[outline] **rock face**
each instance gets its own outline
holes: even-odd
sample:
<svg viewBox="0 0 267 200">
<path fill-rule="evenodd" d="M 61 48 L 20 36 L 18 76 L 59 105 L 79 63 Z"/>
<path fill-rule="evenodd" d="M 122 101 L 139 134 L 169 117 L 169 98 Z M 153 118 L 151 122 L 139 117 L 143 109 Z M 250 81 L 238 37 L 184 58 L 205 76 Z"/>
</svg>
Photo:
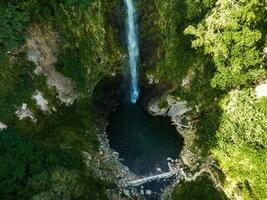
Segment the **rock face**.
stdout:
<svg viewBox="0 0 267 200">
<path fill-rule="evenodd" d="M 160 106 L 160 101 L 157 101 L 149 103 L 147 108 L 149 113 L 154 116 L 166 116 L 166 115 L 172 118 L 181 116 L 190 111 L 191 111 L 191 108 L 189 108 L 186 101 L 181 101 L 177 99 L 176 99 L 172 96 L 168 95 L 166 99 L 166 105 L 163 107 Z"/>
<path fill-rule="evenodd" d="M 184 114 L 191 110 L 191 109 L 187 107 L 187 102 L 183 101 L 178 101 L 180 102 L 177 102 L 173 105 L 172 105 L 167 114 L 170 117 L 182 116 Z"/>
<path fill-rule="evenodd" d="M 30 118 L 32 122 L 37 122 L 37 120 L 34 116 L 33 114 L 28 107 L 26 103 L 23 103 L 20 109 L 19 108 L 16 112 L 17 117 L 21 120 L 26 118 Z"/>
<path fill-rule="evenodd" d="M 58 93 L 58 97 L 61 101 L 67 105 L 71 105 L 77 97 L 75 93 L 75 86 L 73 81 L 55 70 L 54 65 L 57 61 L 57 56 L 56 38 L 57 38 L 56 34 L 51 31 L 46 30 L 46 31 L 42 30 L 42 32 L 40 27 L 33 27 L 30 31 L 30 36 L 27 41 L 28 51 L 28 60 L 34 62 L 36 66 L 35 73 L 38 74 L 43 75 L 47 77 L 47 85 L 50 87 L 55 87 Z"/>
<path fill-rule="evenodd" d="M 0 131 L 1 131 L 7 128 L 7 125 L 6 125 L 1 122 L 0 123 Z"/>
<path fill-rule="evenodd" d="M 159 82 L 159 81 L 154 75 L 150 74 L 149 75 L 148 73 L 147 78 L 149 85 L 154 84 L 158 84 Z"/>
<path fill-rule="evenodd" d="M 149 104 L 148 109 L 149 113 L 154 116 L 162 116 L 166 115 L 166 114 L 168 110 L 168 108 L 161 108 L 160 109 L 159 104 L 160 103 L 157 102 Z"/>
<path fill-rule="evenodd" d="M 267 57 L 267 47 L 265 47 L 263 51 L 265 57 Z"/>
<path fill-rule="evenodd" d="M 35 94 L 34 93 L 33 98 L 36 102 L 36 103 L 41 110 L 45 112 L 48 112 L 49 110 L 48 101 L 44 98 L 42 93 L 41 92 L 37 90 Z"/>
<path fill-rule="evenodd" d="M 152 193 L 152 191 L 150 190 L 145 190 L 145 194 L 147 195 L 151 195 Z"/>
<path fill-rule="evenodd" d="M 267 78 L 263 83 L 257 86 L 256 85 L 255 91 L 256 89 L 256 94 L 257 98 L 267 97 Z"/>
</svg>

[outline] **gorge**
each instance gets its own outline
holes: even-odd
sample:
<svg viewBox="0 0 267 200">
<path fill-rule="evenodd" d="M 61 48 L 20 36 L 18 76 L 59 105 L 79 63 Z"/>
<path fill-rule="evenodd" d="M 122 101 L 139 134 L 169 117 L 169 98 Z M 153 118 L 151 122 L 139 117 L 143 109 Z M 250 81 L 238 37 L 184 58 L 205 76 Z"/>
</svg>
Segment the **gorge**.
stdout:
<svg viewBox="0 0 267 200">
<path fill-rule="evenodd" d="M 267 86 L 266 74 L 267 48 L 267 1 L 257 0 L 178 0 L 174 1 L 156 0 L 1 0 L 0 5 L 0 193 L 0 199 L 61 200 L 145 200 L 265 200 L 267 196 L 267 161 L 266 157 L 267 137 Z"/>
<path fill-rule="evenodd" d="M 160 196 L 160 191 L 171 183 L 167 178 L 172 177 L 173 180 L 173 174 L 168 175 L 170 172 L 168 161 L 177 159 L 183 144 L 183 139 L 172 125 L 170 120 L 166 118 L 149 116 L 149 115 L 137 100 L 142 101 L 138 84 L 138 70 L 139 58 L 138 33 L 137 14 L 135 8 L 135 1 L 129 0 L 125 0 L 124 2 L 126 10 L 125 31 L 127 36 L 128 62 L 127 69 L 130 75 L 126 77 L 130 79 L 128 82 L 129 91 L 122 92 L 122 100 L 121 102 L 110 115 L 108 119 L 109 124 L 107 130 L 108 139 L 110 148 L 117 152 L 122 163 L 140 179 L 134 184 L 135 185 L 144 187 L 139 191 L 151 191 L 148 199 L 158 199 Z M 147 182 L 152 182 L 153 187 L 146 188 Z M 162 173 L 162 180 L 157 179 L 155 175 L 161 176 Z M 129 101 L 124 97 L 128 95 L 130 96 Z M 155 180 L 153 182 L 153 176 L 155 176 Z M 140 180 L 140 184 L 137 183 Z"/>
</svg>

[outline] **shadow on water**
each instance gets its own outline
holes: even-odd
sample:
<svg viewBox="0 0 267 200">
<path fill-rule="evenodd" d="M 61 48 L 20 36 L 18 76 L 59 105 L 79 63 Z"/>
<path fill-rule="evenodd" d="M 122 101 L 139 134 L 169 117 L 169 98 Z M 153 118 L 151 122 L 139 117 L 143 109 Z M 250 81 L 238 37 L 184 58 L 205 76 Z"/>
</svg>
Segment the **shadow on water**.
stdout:
<svg viewBox="0 0 267 200">
<path fill-rule="evenodd" d="M 118 152 L 121 160 L 122 158 L 122 163 L 129 167 L 130 170 L 140 176 L 146 176 L 151 173 L 155 173 L 159 168 L 163 171 L 168 171 L 167 158 L 170 157 L 173 159 L 177 158 L 183 145 L 183 139 L 177 132 L 174 126 L 172 126 L 170 121 L 168 118 L 160 117 L 154 117 L 145 112 L 139 104 L 127 104 L 125 103 L 118 106 L 116 110 L 109 115 L 109 125 L 107 129 L 108 137 L 111 148 Z"/>
</svg>

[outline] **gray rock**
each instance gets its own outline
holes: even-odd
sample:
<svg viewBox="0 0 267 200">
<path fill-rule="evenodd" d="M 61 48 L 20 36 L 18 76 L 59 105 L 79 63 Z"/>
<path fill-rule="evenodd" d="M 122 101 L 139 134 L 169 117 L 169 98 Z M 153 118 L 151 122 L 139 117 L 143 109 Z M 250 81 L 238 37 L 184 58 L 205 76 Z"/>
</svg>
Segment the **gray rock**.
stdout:
<svg viewBox="0 0 267 200">
<path fill-rule="evenodd" d="M 150 103 L 148 107 L 148 111 L 151 115 L 155 116 L 159 116 L 166 115 L 166 114 L 168 110 L 168 108 L 159 108 L 158 102 L 153 102 L 155 103 Z"/>
<path fill-rule="evenodd" d="M 256 86 L 255 91 L 256 89 L 256 94 L 257 98 L 259 98 L 266 97 L 267 95 L 267 78 L 264 82 Z"/>
<path fill-rule="evenodd" d="M 152 191 L 150 190 L 145 190 L 145 194 L 147 195 L 151 195 L 152 193 Z"/>
<path fill-rule="evenodd" d="M 162 172 L 162 169 L 158 167 L 157 169 L 156 167 L 156 171 L 159 173 Z"/>
<path fill-rule="evenodd" d="M 77 98 L 77 94 L 75 92 L 75 83 L 71 79 L 64 76 L 59 72 L 55 69 L 54 65 L 57 61 L 57 54 L 58 48 L 56 45 L 56 38 L 57 38 L 56 34 L 51 31 L 37 31 L 33 29 L 29 32 L 31 33 L 27 41 L 28 51 L 28 60 L 29 60 L 35 63 L 36 67 L 34 71 L 37 75 L 43 75 L 47 77 L 47 85 L 52 88 L 55 87 L 58 93 L 58 97 L 61 101 L 67 105 L 72 105 L 76 98 Z M 48 35 L 49 37 L 44 37 Z M 49 40 L 45 39 L 49 38 Z"/>
<path fill-rule="evenodd" d="M 123 192 L 125 196 L 129 197 L 130 195 L 130 191 L 126 189 L 124 189 Z"/>
<path fill-rule="evenodd" d="M 33 114 L 27 106 L 27 104 L 25 103 L 23 103 L 20 109 L 19 108 L 16 112 L 17 117 L 21 120 L 26 118 L 30 118 L 32 122 L 37 122 L 37 120 L 34 116 Z"/>
<path fill-rule="evenodd" d="M 159 83 L 159 81 L 154 75 L 150 74 L 148 74 L 147 77 L 148 82 L 151 86 L 151 84 L 155 84 Z"/>
<path fill-rule="evenodd" d="M 167 114 L 170 117 L 181 116 L 191 110 L 191 109 L 187 107 L 187 102 L 183 101 L 178 101 L 180 102 L 176 102 L 170 109 Z"/>
<path fill-rule="evenodd" d="M 49 111 L 48 102 L 43 96 L 43 94 L 39 91 L 37 90 L 35 94 L 34 93 L 33 98 L 36 102 L 36 103 L 41 110 L 45 112 Z"/>
<path fill-rule="evenodd" d="M 173 159 L 169 157 L 168 156 L 167 161 L 173 161 Z"/>
<path fill-rule="evenodd" d="M 7 128 L 7 125 L 6 125 L 1 122 L 0 123 L 0 131 L 1 131 Z"/>
</svg>

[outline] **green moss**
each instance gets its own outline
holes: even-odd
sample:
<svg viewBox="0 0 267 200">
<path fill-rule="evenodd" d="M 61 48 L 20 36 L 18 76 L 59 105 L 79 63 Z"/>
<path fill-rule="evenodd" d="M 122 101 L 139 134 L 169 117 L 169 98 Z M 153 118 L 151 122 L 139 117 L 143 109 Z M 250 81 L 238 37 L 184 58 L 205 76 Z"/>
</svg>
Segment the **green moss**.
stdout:
<svg viewBox="0 0 267 200">
<path fill-rule="evenodd" d="M 263 60 L 262 51 L 265 42 L 262 37 L 264 33 L 264 23 L 266 12 L 264 5 L 260 0 L 253 0 L 255 1 L 246 0 L 239 4 L 238 3 L 233 7 L 231 3 L 226 1 L 215 6 L 211 9 L 206 18 L 195 26 L 190 25 L 186 28 L 185 33 L 193 35 L 196 39 L 192 41 L 192 46 L 196 48 L 200 47 L 204 49 L 205 53 L 211 55 L 211 56 L 216 67 L 216 73 L 215 73 L 211 83 L 213 87 L 223 89 L 235 88 L 257 82 L 257 80 L 265 77 L 266 72 L 262 67 Z M 227 14 L 227 20 L 221 20 L 226 16 Z"/>
<path fill-rule="evenodd" d="M 221 106 L 224 112 L 221 117 L 220 124 L 216 132 L 217 145 L 212 150 L 213 153 L 223 170 L 229 178 L 226 182 L 228 188 L 231 184 L 236 186 L 234 187 L 231 192 L 241 193 L 247 199 L 263 199 L 267 197 L 265 180 L 267 179 L 267 172 L 264 166 L 266 165 L 266 150 L 267 138 L 266 133 L 267 131 L 266 126 L 267 120 L 265 111 L 262 107 L 261 103 L 265 101 L 258 102 L 252 89 L 244 89 L 246 90 L 236 91 L 231 93 L 221 100 Z"/>
<path fill-rule="evenodd" d="M 90 199 L 92 198 L 101 200 L 107 198 L 105 192 L 107 185 L 109 184 L 95 177 L 85 165 L 81 156 L 81 154 L 63 146 L 60 148 L 55 148 L 30 139 L 29 137 L 22 136 L 19 132 L 13 129 L 7 129 L 0 136 L 0 147 L 1 151 L 0 164 L 1 165 L 0 172 L 0 187 L 1 185 L 0 194 L 1 199 L 12 199 L 16 198 L 23 199 L 46 199 L 50 197 L 53 199 Z"/>
<path fill-rule="evenodd" d="M 235 2 L 220 1 L 220 4 L 215 4 L 216 1 L 194 1 L 190 0 L 171 2 L 156 0 L 146 6 L 146 2 L 142 1 L 138 5 L 141 15 L 140 25 L 141 29 L 141 38 L 144 50 L 143 54 L 147 56 L 142 59 L 142 70 L 159 78 L 162 82 L 167 81 L 171 83 L 174 89 L 171 94 L 189 102 L 190 106 L 196 110 L 196 137 L 195 144 L 201 151 L 204 159 L 211 154 L 217 159 L 222 170 L 220 174 L 224 176 L 223 181 L 229 192 L 229 196 L 238 194 L 247 199 L 266 199 L 266 188 L 263 183 L 266 179 L 266 171 L 264 167 L 266 154 L 266 108 L 266 98 L 256 99 L 250 87 L 266 76 L 266 71 L 262 53 L 266 38 L 266 10 L 263 3 L 259 0 Z M 188 84 L 182 87 L 183 79 L 188 79 Z M 236 94 L 227 92 L 234 88 L 236 89 Z M 190 191 L 185 191 L 184 194 L 190 195 Z M 160 106 L 164 107 L 166 103 L 162 102 Z M 206 200 L 209 195 L 201 197 Z"/>
<path fill-rule="evenodd" d="M 208 175 L 204 175 L 199 177 L 194 181 L 190 182 L 185 182 L 185 183 L 181 185 L 176 187 L 175 190 L 172 195 L 172 199 L 175 200 L 225 200 L 227 199 L 225 195 L 220 191 L 215 188 L 212 182 L 209 178 Z"/>
<path fill-rule="evenodd" d="M 140 1 L 140 13 L 146 13 L 140 18 L 142 18 L 140 26 L 141 28 L 141 37 L 144 41 L 144 50 L 141 49 L 147 57 L 142 58 L 144 71 L 149 71 L 149 73 L 164 81 L 168 81 L 174 84 L 181 84 L 183 78 L 187 73 L 190 67 L 197 63 L 197 52 L 191 48 L 191 44 L 190 37 L 186 36 L 183 32 L 186 27 L 187 20 L 185 20 L 186 14 L 186 6 L 184 1 L 168 2 L 160 0 L 157 0 L 147 7 L 145 2 Z M 153 9 L 150 9 L 152 5 Z"/>
<path fill-rule="evenodd" d="M 112 1 L 107 2 L 101 1 L 96 1 L 89 4 L 86 8 L 82 8 L 75 6 L 60 6 L 56 8 L 57 10 L 55 18 L 52 21 L 52 26 L 56 26 L 61 39 L 59 45 L 60 46 L 59 59 L 58 63 L 56 64 L 56 68 L 66 76 L 72 78 L 76 83 L 78 92 L 84 95 L 92 94 L 95 86 L 105 75 L 109 74 L 113 71 L 120 69 L 120 64 L 121 50 L 119 45 L 117 31 L 113 24 L 109 23 L 112 16 L 113 18 L 111 10 L 115 9 L 117 5 Z"/>
<path fill-rule="evenodd" d="M 162 97 L 159 102 L 159 107 L 160 109 L 165 108 L 169 107 L 168 106 L 168 102 L 166 98 L 164 97 Z"/>
<path fill-rule="evenodd" d="M 0 63 L 0 67 L 1 71 L 0 76 L 0 105 L 1 109 L 0 114 L 0 120 L 5 123 L 10 123 L 13 119 L 16 111 L 21 105 L 23 103 L 32 101 L 32 95 L 36 89 L 44 86 L 45 82 L 43 78 L 38 76 L 33 72 L 35 66 L 31 62 L 27 61 L 25 53 L 19 53 L 11 60 L 7 57 Z"/>
<path fill-rule="evenodd" d="M 266 114 L 267 114 L 267 97 L 262 97 L 258 103 L 261 110 Z"/>
</svg>

